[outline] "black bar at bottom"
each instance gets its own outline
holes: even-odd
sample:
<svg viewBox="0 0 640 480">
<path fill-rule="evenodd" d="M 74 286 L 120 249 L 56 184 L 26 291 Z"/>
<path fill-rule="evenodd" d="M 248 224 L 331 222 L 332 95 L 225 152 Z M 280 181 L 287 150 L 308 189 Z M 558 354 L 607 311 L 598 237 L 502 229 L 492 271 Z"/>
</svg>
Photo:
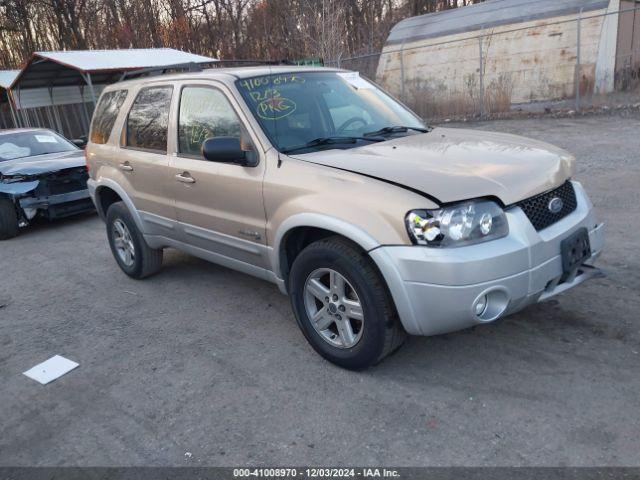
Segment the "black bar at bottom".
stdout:
<svg viewBox="0 0 640 480">
<path fill-rule="evenodd" d="M 556 480 L 640 480 L 640 467 L 468 467 L 427 467 L 423 468 L 363 467 L 175 467 L 86 467 L 0 467 L 0 480 L 174 480 L 225 480 L 248 479 L 291 479 L 295 478 L 304 480 L 325 479 L 361 479 L 432 480 Z"/>
</svg>

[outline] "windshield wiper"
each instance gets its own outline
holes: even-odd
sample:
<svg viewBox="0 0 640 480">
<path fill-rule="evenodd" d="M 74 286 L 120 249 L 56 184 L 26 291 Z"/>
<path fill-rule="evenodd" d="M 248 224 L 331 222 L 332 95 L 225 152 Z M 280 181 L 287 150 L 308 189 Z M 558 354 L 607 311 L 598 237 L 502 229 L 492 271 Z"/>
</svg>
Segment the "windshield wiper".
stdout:
<svg viewBox="0 0 640 480">
<path fill-rule="evenodd" d="M 372 135 L 368 136 L 349 136 L 351 137 L 340 136 L 320 137 L 310 141 L 305 144 L 291 147 L 282 150 L 282 153 L 290 153 L 294 151 L 302 150 L 319 146 L 337 144 L 335 145 L 354 144 L 359 140 L 371 142 L 380 142 L 386 140 L 382 138 L 376 138 Z"/>
<path fill-rule="evenodd" d="M 417 131 L 423 133 L 427 133 L 431 130 L 427 128 L 412 127 L 404 126 L 388 126 L 375 131 L 363 133 L 365 137 L 382 135 L 396 133 L 403 133 L 409 131 L 407 130 L 412 130 Z"/>
</svg>

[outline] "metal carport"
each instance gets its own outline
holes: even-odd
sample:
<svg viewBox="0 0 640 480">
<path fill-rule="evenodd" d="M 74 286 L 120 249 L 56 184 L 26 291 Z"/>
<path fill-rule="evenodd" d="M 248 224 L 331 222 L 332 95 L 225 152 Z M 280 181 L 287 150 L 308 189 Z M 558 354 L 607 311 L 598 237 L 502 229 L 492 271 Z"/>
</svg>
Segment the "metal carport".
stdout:
<svg viewBox="0 0 640 480">
<path fill-rule="evenodd" d="M 88 133 L 92 113 L 100 93 L 104 86 L 117 81 L 124 72 L 144 68 L 187 63 L 214 63 L 216 59 L 168 48 L 154 49 L 94 50 L 45 52 L 34 52 L 9 87 L 8 92 L 14 103 L 18 125 L 26 127 L 43 127 L 53 129 L 69 137 L 77 137 Z"/>
<path fill-rule="evenodd" d="M 17 77 L 20 71 L 18 70 L 0 70 L 0 129 L 14 128 L 17 124 L 15 113 L 13 106 L 10 99 L 10 93 L 8 89 Z"/>
</svg>

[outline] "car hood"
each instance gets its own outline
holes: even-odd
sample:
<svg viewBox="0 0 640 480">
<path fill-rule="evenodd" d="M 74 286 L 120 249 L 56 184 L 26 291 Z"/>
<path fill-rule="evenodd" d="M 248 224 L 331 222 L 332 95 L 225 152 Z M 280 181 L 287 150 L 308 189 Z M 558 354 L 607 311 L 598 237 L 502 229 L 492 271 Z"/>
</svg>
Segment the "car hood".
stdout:
<svg viewBox="0 0 640 480">
<path fill-rule="evenodd" d="M 58 171 L 71 168 L 81 167 L 85 165 L 85 160 L 83 151 L 79 150 L 73 150 L 75 151 L 48 154 L 3 161 L 0 161 L 0 174 L 7 176 L 13 176 L 18 175 L 31 176 L 57 172 Z"/>
<path fill-rule="evenodd" d="M 573 175 L 575 160 L 571 154 L 550 144 L 514 135 L 473 130 L 448 128 L 435 128 L 428 133 L 412 135 L 348 150 L 325 150 L 302 155 L 293 155 L 298 159 L 354 172 L 399 184 L 424 193 L 441 203 L 491 196 L 498 197 L 506 206 L 559 186 Z"/>
</svg>

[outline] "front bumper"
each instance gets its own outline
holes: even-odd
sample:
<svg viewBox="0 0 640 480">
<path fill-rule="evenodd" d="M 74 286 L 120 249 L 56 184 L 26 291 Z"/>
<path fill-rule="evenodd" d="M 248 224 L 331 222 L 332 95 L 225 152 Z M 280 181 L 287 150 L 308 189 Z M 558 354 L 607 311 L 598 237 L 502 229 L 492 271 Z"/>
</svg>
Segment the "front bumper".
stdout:
<svg viewBox="0 0 640 480">
<path fill-rule="evenodd" d="M 573 182 L 577 199 L 577 207 L 575 211 L 546 229 L 537 232 L 519 206 L 506 211 L 510 231 L 509 235 L 501 239 L 467 247 L 444 249 L 414 246 L 383 246 L 370 252 L 388 284 L 401 320 L 408 333 L 418 335 L 432 335 L 445 333 L 492 321 L 518 311 L 531 304 L 545 300 L 599 274 L 599 270 L 589 265 L 599 256 L 604 244 L 604 227 L 596 221 L 592 205 L 579 182 Z M 592 255 L 572 278 L 564 279 L 560 251 L 561 241 L 583 226 L 588 229 Z M 486 295 L 489 301 L 484 313 L 479 316 L 473 311 L 475 303 Z"/>
<path fill-rule="evenodd" d="M 28 209 L 44 211 L 45 216 L 51 220 L 70 216 L 95 210 L 88 189 L 84 189 L 61 194 L 37 197 L 33 197 L 27 196 L 19 199 L 19 205 L 23 210 Z"/>
</svg>

